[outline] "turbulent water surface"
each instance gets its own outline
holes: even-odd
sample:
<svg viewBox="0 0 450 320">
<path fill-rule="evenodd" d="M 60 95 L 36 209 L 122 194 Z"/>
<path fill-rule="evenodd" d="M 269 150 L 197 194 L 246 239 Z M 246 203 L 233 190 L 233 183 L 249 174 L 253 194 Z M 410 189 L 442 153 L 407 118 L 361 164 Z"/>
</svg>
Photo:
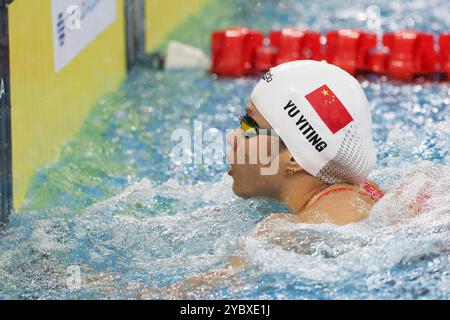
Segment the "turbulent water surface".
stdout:
<svg viewBox="0 0 450 320">
<path fill-rule="evenodd" d="M 0 298 L 115 298 L 166 297 L 163 288 L 180 282 L 185 277 L 221 267 L 242 243 L 248 265 L 234 277 L 223 283 L 201 290 L 191 290 L 187 296 L 197 298 L 312 298 L 317 299 L 344 298 L 450 299 L 450 169 L 448 165 L 450 136 L 449 108 L 450 102 L 450 86 L 444 83 L 399 83 L 378 79 L 360 79 L 371 105 L 379 163 L 371 177 L 388 191 L 387 196 L 377 203 L 368 220 L 342 227 L 326 224 L 317 226 L 280 222 L 272 225 L 280 240 L 279 245 L 262 237 L 254 237 L 251 232 L 260 221 L 272 212 L 287 211 L 281 205 L 261 200 L 241 200 L 231 193 L 231 179 L 225 174 L 226 164 L 184 165 L 171 161 L 169 154 L 174 146 L 170 133 L 177 127 L 193 130 L 194 120 L 201 121 L 205 129 L 214 128 L 222 132 L 234 127 L 256 79 L 213 79 L 202 71 L 180 71 L 160 72 L 144 67 L 134 70 L 120 89 L 99 101 L 78 136 L 63 149 L 58 162 L 40 170 L 35 177 L 24 208 L 11 217 L 10 225 L 0 237 Z M 235 1 L 212 1 L 201 13 L 173 32 L 173 37 L 206 49 L 210 31 L 217 26 L 242 24 L 266 30 L 283 26 L 297 25 L 322 31 L 342 27 L 366 27 L 366 8 L 375 1 L 345 1 L 320 3 L 313 1 Z M 413 28 L 434 32 L 450 30 L 450 9 L 446 1 L 380 1 L 383 31 Z M 424 190 L 431 196 L 420 215 L 411 214 L 411 206 Z M 173 293 L 172 297 L 185 297 L 184 293 Z"/>
</svg>

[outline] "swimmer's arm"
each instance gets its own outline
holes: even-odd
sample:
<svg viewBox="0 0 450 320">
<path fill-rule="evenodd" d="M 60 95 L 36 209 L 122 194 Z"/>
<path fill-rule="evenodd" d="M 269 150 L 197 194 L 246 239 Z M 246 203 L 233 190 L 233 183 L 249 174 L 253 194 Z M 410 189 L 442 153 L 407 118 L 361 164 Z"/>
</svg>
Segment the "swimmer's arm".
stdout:
<svg viewBox="0 0 450 320">
<path fill-rule="evenodd" d="M 157 299 L 176 299 L 185 298 L 192 294 L 195 296 L 196 291 L 200 293 L 204 290 L 227 284 L 238 278 L 240 272 L 246 267 L 248 263 L 244 256 L 245 247 L 245 243 L 241 242 L 238 252 L 229 258 L 223 268 L 207 272 L 207 273 L 197 275 L 186 278 L 182 283 L 177 284 L 161 289 L 146 289 L 141 292 L 140 298 Z M 282 214 L 272 214 L 261 222 L 258 225 L 253 232 L 257 236 L 270 231 L 270 225 L 277 220 L 284 219 L 290 215 Z"/>
<path fill-rule="evenodd" d="M 187 299 L 200 296 L 205 291 L 219 286 L 224 285 L 237 278 L 236 270 L 229 267 L 224 267 L 226 268 L 211 271 L 206 273 L 186 278 L 183 282 L 160 289 L 145 289 L 140 292 L 139 298 L 144 299 Z"/>
<path fill-rule="evenodd" d="M 217 287 L 229 284 L 238 279 L 239 272 L 248 264 L 241 254 L 236 254 L 228 259 L 226 265 L 222 268 L 186 278 L 183 282 L 166 287 L 162 289 L 146 289 L 140 292 L 140 298 L 147 299 L 188 299 L 192 297 L 197 297 L 206 291 Z"/>
<path fill-rule="evenodd" d="M 186 279 L 185 284 L 196 285 L 205 284 L 205 281 L 211 283 L 212 280 L 214 284 L 218 284 L 224 280 L 228 279 L 244 269 L 248 263 L 244 256 L 245 247 L 245 243 L 241 242 L 237 253 L 230 257 L 228 259 L 224 267 L 224 268 L 206 273 L 201 275 L 191 277 Z M 252 233 L 258 237 L 271 232 L 272 224 L 280 220 L 290 219 L 293 216 L 289 214 L 271 214 L 256 226 Z"/>
<path fill-rule="evenodd" d="M 278 241 L 272 239 L 273 224 L 283 220 L 295 223 L 307 223 L 311 224 L 332 223 L 339 225 L 343 225 L 364 219 L 368 216 L 372 203 L 369 201 L 356 198 L 354 192 L 350 191 L 343 191 L 336 195 L 331 194 L 319 202 L 314 204 L 299 214 L 272 214 L 261 222 L 258 225 L 253 232 L 255 236 L 267 236 L 269 242 L 276 243 L 280 241 L 279 236 L 275 237 Z M 164 296 L 168 294 L 170 298 L 174 298 L 186 297 L 188 294 L 226 284 L 238 277 L 239 272 L 243 270 L 248 263 L 243 254 L 245 246 L 242 242 L 238 253 L 229 258 L 224 268 L 208 272 L 208 273 L 190 277 L 186 279 L 183 283 L 172 286 L 164 290 Z"/>
</svg>

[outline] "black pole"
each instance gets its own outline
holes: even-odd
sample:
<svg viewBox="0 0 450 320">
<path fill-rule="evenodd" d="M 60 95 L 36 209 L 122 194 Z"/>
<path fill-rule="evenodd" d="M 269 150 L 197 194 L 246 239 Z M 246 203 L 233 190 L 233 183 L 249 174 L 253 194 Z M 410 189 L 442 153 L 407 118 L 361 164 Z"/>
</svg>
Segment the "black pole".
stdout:
<svg viewBox="0 0 450 320">
<path fill-rule="evenodd" d="M 133 66 L 142 61 L 145 56 L 145 4 L 144 0 L 126 0 L 125 3 L 126 36 L 127 56 L 127 67 L 129 71 Z"/>
<path fill-rule="evenodd" d="M 0 0 L 0 212 L 0 225 L 5 225 L 12 210 L 13 203 L 12 186 L 12 156 L 11 133 L 11 110 L 10 87 L 10 70 L 9 47 L 8 5 L 14 0 Z"/>
</svg>

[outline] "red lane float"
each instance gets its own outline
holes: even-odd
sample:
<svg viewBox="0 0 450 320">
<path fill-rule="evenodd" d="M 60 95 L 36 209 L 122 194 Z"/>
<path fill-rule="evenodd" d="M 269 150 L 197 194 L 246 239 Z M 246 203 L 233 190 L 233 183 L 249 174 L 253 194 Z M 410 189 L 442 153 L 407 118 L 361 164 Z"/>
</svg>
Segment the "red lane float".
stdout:
<svg viewBox="0 0 450 320">
<path fill-rule="evenodd" d="M 312 31 L 295 28 L 287 28 L 287 29 L 272 31 L 269 35 L 270 45 L 278 49 L 278 54 L 276 60 L 277 65 L 282 63 L 304 59 L 321 60 L 325 58 L 322 53 L 322 47 L 320 41 L 320 33 Z"/>
<path fill-rule="evenodd" d="M 237 27 L 222 31 L 215 31 L 212 35 L 212 72 L 223 76 L 238 77 L 254 73 L 254 64 L 257 48 L 262 46 L 264 41 L 264 35 L 260 32 L 241 27 Z"/>
<path fill-rule="evenodd" d="M 388 73 L 391 77 L 403 80 L 407 80 L 416 75 L 426 75 L 431 74 L 437 71 L 437 56 L 434 47 L 434 38 L 432 34 L 408 30 L 392 33 L 387 33 L 383 35 L 383 43 L 390 51 L 388 66 Z"/>
<path fill-rule="evenodd" d="M 369 54 L 368 61 L 368 71 L 377 74 L 381 75 L 385 75 L 387 72 L 387 67 L 389 56 L 389 52 L 388 52 L 384 50 L 377 50 L 379 51 L 374 51 Z"/>
<path fill-rule="evenodd" d="M 444 74 L 446 75 L 447 79 L 450 79 L 450 33 L 444 33 L 439 36 L 439 49 L 440 47 L 439 55 L 440 71 Z"/>
<path fill-rule="evenodd" d="M 318 32 L 296 28 L 289 28 L 271 31 L 266 40 L 261 32 L 242 27 L 235 27 L 226 30 L 216 31 L 211 36 L 212 63 L 211 72 L 224 76 L 237 77 L 252 75 L 263 72 L 279 64 L 291 61 L 304 59 L 323 60 L 335 64 L 354 75 L 363 72 L 368 72 L 382 75 L 386 74 L 394 79 L 409 80 L 416 76 L 423 76 L 432 75 L 438 72 L 450 77 L 450 32 L 439 35 L 439 52 L 433 34 L 410 30 L 406 30 L 393 33 L 385 33 L 379 43 L 378 36 L 374 33 L 362 30 L 346 29 L 327 32 L 324 37 Z"/>
<path fill-rule="evenodd" d="M 262 46 L 256 49 L 255 66 L 255 71 L 262 73 L 277 65 L 276 61 L 277 59 L 278 51 L 279 50 L 274 47 L 270 46 Z"/>
<path fill-rule="evenodd" d="M 376 34 L 356 30 L 344 29 L 346 30 L 332 31 L 327 33 L 326 37 L 327 41 L 326 52 L 326 60 L 342 68 L 351 74 L 355 74 L 359 71 L 369 71 L 369 51 L 375 48 L 377 44 L 377 39 Z"/>
</svg>

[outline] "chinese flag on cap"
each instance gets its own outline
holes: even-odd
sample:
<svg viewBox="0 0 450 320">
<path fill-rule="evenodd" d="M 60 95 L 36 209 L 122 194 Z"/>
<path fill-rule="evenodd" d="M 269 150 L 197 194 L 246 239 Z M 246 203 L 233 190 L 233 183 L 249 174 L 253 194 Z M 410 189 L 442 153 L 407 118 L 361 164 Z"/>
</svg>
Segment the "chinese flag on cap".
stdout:
<svg viewBox="0 0 450 320">
<path fill-rule="evenodd" d="M 353 119 L 352 117 L 345 107 L 327 85 L 324 85 L 305 96 L 314 109 L 333 134 L 339 131 L 350 123 Z"/>
</svg>

